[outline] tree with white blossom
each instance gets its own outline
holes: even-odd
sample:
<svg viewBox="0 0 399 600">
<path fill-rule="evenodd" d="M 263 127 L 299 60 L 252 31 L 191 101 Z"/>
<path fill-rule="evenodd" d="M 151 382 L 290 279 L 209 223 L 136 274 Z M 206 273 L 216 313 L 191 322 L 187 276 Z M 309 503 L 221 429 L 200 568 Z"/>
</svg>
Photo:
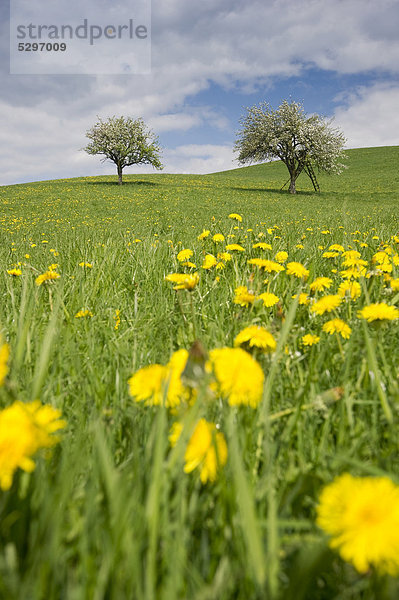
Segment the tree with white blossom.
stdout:
<svg viewBox="0 0 399 600">
<path fill-rule="evenodd" d="M 316 114 L 308 116 L 304 111 L 303 106 L 297 102 L 285 100 L 275 111 L 265 102 L 247 109 L 247 113 L 240 121 L 242 129 L 238 132 L 234 150 L 239 153 L 238 160 L 242 164 L 280 159 L 286 166 L 289 172 L 289 193 L 296 194 L 296 179 L 304 171 L 310 178 L 315 190 L 320 191 L 314 169 L 328 173 L 341 173 L 345 166 L 342 161 L 345 157 L 343 150 L 346 139 L 340 130 L 332 127 L 331 122 Z"/>
<path fill-rule="evenodd" d="M 163 169 L 160 159 L 160 148 L 158 139 L 151 130 L 147 128 L 142 118 L 135 119 L 113 116 L 104 121 L 100 118 L 94 126 L 86 132 L 86 136 L 91 141 L 84 149 L 89 155 L 104 155 L 103 161 L 110 160 L 116 164 L 118 176 L 118 183 L 122 186 L 122 172 L 125 167 L 137 164 L 150 164 L 157 169 Z"/>
</svg>

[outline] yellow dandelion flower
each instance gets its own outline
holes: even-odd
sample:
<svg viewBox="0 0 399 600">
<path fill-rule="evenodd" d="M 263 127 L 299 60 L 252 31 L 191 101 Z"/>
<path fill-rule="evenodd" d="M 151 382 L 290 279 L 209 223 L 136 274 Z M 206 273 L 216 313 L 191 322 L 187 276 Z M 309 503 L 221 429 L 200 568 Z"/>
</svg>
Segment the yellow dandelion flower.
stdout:
<svg viewBox="0 0 399 600">
<path fill-rule="evenodd" d="M 128 381 L 130 395 L 135 398 L 136 402 L 145 402 L 146 405 L 161 405 L 163 401 L 165 389 L 165 382 L 167 378 L 167 367 L 159 364 L 153 364 L 139 369 Z"/>
<path fill-rule="evenodd" d="M 197 268 L 195 263 L 192 263 L 191 261 L 187 261 L 180 264 L 183 264 L 181 265 L 189 268 L 195 268 L 193 269 Z"/>
<path fill-rule="evenodd" d="M 351 260 L 356 260 L 362 257 L 359 251 L 355 250 L 351 249 L 353 250 L 348 250 L 343 252 L 342 256 L 346 259 Z"/>
<path fill-rule="evenodd" d="M 312 313 L 313 312 L 319 315 L 323 315 L 326 312 L 330 312 L 336 308 L 341 304 L 342 300 L 341 296 L 337 295 L 326 295 L 313 304 L 310 309 Z"/>
<path fill-rule="evenodd" d="M 390 258 L 386 251 L 380 251 L 378 252 L 377 252 L 373 255 L 372 260 L 373 263 L 377 263 L 381 265 L 385 263 L 389 263 L 390 262 Z"/>
<path fill-rule="evenodd" d="M 184 289 L 189 290 L 193 290 L 199 281 L 199 277 L 198 273 L 186 274 L 180 274 L 174 273 L 166 276 L 164 280 L 177 284 L 172 288 L 175 290 L 180 290 Z"/>
<path fill-rule="evenodd" d="M 272 250 L 272 246 L 270 244 L 262 242 L 258 242 L 258 243 L 253 244 L 252 248 L 255 249 L 259 249 L 257 248 L 264 250 Z"/>
<path fill-rule="evenodd" d="M 316 344 L 320 341 L 320 337 L 316 335 L 312 334 L 306 334 L 301 338 L 302 340 L 302 344 L 305 346 L 311 346 Z"/>
<path fill-rule="evenodd" d="M 340 252 L 344 253 L 345 251 L 344 247 L 342 245 L 338 244 L 333 244 L 329 246 L 329 251 L 333 251 Z"/>
<path fill-rule="evenodd" d="M 393 306 L 388 305 L 383 302 L 381 303 L 375 303 L 365 306 L 362 310 L 358 311 L 358 317 L 365 319 L 369 322 L 376 321 L 382 321 L 395 320 L 399 318 L 399 309 Z"/>
<path fill-rule="evenodd" d="M 309 270 L 304 267 L 305 266 L 298 262 L 291 262 L 287 264 L 287 275 L 292 275 L 298 278 L 302 279 L 302 278 L 306 279 L 307 278 L 309 274 Z"/>
<path fill-rule="evenodd" d="M 361 266 L 354 266 L 340 272 L 341 276 L 345 279 L 357 279 L 366 275 L 366 268 Z"/>
<path fill-rule="evenodd" d="M 173 408 L 181 403 L 189 400 L 191 394 L 189 388 L 183 385 L 182 379 L 182 375 L 187 363 L 189 356 L 189 352 L 185 349 L 180 349 L 173 353 L 167 365 L 167 374 L 166 379 L 167 389 L 166 406 Z"/>
<path fill-rule="evenodd" d="M 220 233 L 213 235 L 212 240 L 216 243 L 223 242 L 225 239 L 224 235 Z"/>
<path fill-rule="evenodd" d="M 222 252 L 217 254 L 217 258 L 225 262 L 228 262 L 232 260 L 232 255 L 228 252 Z"/>
<path fill-rule="evenodd" d="M 264 380 L 264 375 L 261 367 L 252 357 L 252 356 L 240 348 L 222 348 L 211 350 L 209 357 L 209 368 L 214 374 L 217 383 L 216 388 L 222 397 L 227 398 L 230 405 L 233 406 L 243 405 L 256 408 L 262 399 Z"/>
<path fill-rule="evenodd" d="M 399 278 L 395 278 L 397 279 L 391 279 L 390 282 L 390 286 L 393 291 L 399 291 Z"/>
<path fill-rule="evenodd" d="M 263 301 L 263 305 L 266 307 L 271 307 L 278 303 L 279 302 L 279 298 L 275 294 L 267 292 L 257 295 L 257 299 L 261 299 Z"/>
<path fill-rule="evenodd" d="M 253 303 L 256 297 L 255 296 L 254 292 L 247 290 L 249 289 L 245 286 L 240 286 L 235 289 L 235 294 L 234 303 L 244 307 L 244 306 L 248 306 Z"/>
<path fill-rule="evenodd" d="M 80 267 L 85 268 L 89 268 L 91 269 L 93 265 L 91 264 L 93 263 L 85 262 L 80 262 L 79 265 Z"/>
<path fill-rule="evenodd" d="M 61 419 L 62 414 L 60 410 L 56 409 L 50 405 L 43 405 L 38 399 L 29 403 L 23 404 L 24 409 L 29 413 L 37 429 L 36 432 L 36 443 L 37 449 L 42 448 L 50 448 L 60 441 L 60 437 L 52 434 L 67 426 L 66 420 Z"/>
<path fill-rule="evenodd" d="M 19 467 L 27 472 L 34 471 L 35 465 L 32 456 L 41 448 L 46 448 L 56 444 L 59 438 L 51 435 L 66 425 L 65 421 L 59 420 L 60 412 L 49 406 L 43 405 L 38 401 L 25 404 L 17 401 L 10 406 L 0 411 L 0 488 L 7 491 L 11 486 L 14 473 Z"/>
<path fill-rule="evenodd" d="M 219 470 L 226 464 L 228 454 L 226 441 L 223 434 L 217 431 L 215 424 L 209 422 L 202 418 L 197 424 L 187 446 L 184 457 L 185 461 L 184 472 L 189 473 L 198 468 L 200 469 L 200 478 L 202 483 L 211 482 L 215 481 Z"/>
<path fill-rule="evenodd" d="M 206 254 L 202 266 L 203 269 L 208 270 L 210 269 L 217 264 L 217 260 L 214 256 L 210 254 Z"/>
<path fill-rule="evenodd" d="M 9 346 L 6 342 L 2 343 L 2 339 L 0 337 L 0 386 L 2 386 L 4 382 L 4 380 L 8 372 L 8 363 L 10 352 Z"/>
<path fill-rule="evenodd" d="M 183 262 L 186 261 L 193 256 L 193 251 L 190 249 L 182 249 L 177 255 L 177 259 L 179 262 Z"/>
<path fill-rule="evenodd" d="M 82 309 L 75 314 L 75 318 L 93 317 L 93 313 L 90 310 L 84 309 Z"/>
<path fill-rule="evenodd" d="M 22 273 L 21 269 L 17 268 L 12 268 L 8 270 L 7 269 L 7 273 L 12 276 L 17 277 L 21 275 Z"/>
<path fill-rule="evenodd" d="M 236 213 L 232 213 L 228 215 L 228 218 L 236 220 L 240 222 L 242 222 L 242 216 Z"/>
<path fill-rule="evenodd" d="M 267 351 L 274 351 L 276 348 L 276 342 L 273 336 L 263 327 L 255 325 L 244 328 L 235 338 L 234 341 L 234 346 L 237 347 L 247 343 L 251 348 L 260 348 Z"/>
<path fill-rule="evenodd" d="M 248 264 L 254 265 L 270 273 L 275 272 L 277 273 L 285 270 L 284 266 L 283 266 L 277 262 L 271 260 L 259 258 L 248 259 Z"/>
<path fill-rule="evenodd" d="M 332 283 L 332 279 L 327 277 L 317 277 L 309 286 L 312 292 L 313 291 L 323 291 L 330 288 Z"/>
<path fill-rule="evenodd" d="M 190 391 L 182 383 L 181 376 L 187 363 L 188 353 L 184 348 L 174 353 L 166 366 L 155 364 L 144 367 L 138 370 L 128 381 L 130 395 L 135 398 L 136 402 L 143 402 L 147 405 L 161 405 L 165 401 L 165 406 L 172 408 L 187 400 L 190 395 Z"/>
<path fill-rule="evenodd" d="M 276 253 L 275 257 L 274 257 L 277 262 L 282 263 L 286 261 L 288 257 L 288 253 L 285 251 L 280 251 Z"/>
<path fill-rule="evenodd" d="M 310 304 L 310 300 L 309 296 L 305 293 L 300 293 L 299 296 L 299 305 L 308 305 Z M 294 298 L 297 296 L 295 295 L 292 297 Z"/>
<path fill-rule="evenodd" d="M 35 281 L 36 285 L 39 286 L 46 282 L 50 283 L 51 282 L 61 277 L 60 274 L 53 270 L 49 270 L 42 274 L 37 277 Z"/>
<path fill-rule="evenodd" d="M 200 240 L 202 240 L 206 238 L 210 235 L 210 230 L 203 230 L 201 234 L 199 234 L 197 239 Z"/>
<path fill-rule="evenodd" d="M 340 253 L 336 251 L 327 251 L 323 253 L 322 256 L 326 258 L 334 258 L 341 255 L 340 254 Z"/>
<path fill-rule="evenodd" d="M 361 294 L 361 288 L 360 284 L 356 281 L 345 281 L 340 284 L 338 290 L 338 294 L 342 297 L 348 296 L 354 300 L 358 298 Z"/>
<path fill-rule="evenodd" d="M 348 324 L 346 324 L 342 319 L 336 318 L 325 323 L 322 328 L 323 330 L 331 335 L 335 333 L 339 333 L 344 339 L 349 339 L 352 331 Z"/>
<path fill-rule="evenodd" d="M 245 251 L 245 248 L 239 244 L 238 244 L 232 243 L 234 244 L 230 244 L 226 245 L 226 250 L 229 252 L 233 251 L 237 251 L 241 252 Z"/>
<path fill-rule="evenodd" d="M 373 565 L 380 574 L 389 574 L 394 576 L 399 574 L 399 487 L 386 477 L 354 477 L 346 472 L 324 488 L 321 493 L 317 510 L 317 525 L 331 536 L 330 541 L 330 547 L 337 549 L 344 560 L 353 564 L 360 573 L 366 573 Z"/>
<path fill-rule="evenodd" d="M 386 263 L 378 264 L 377 270 L 381 271 L 384 273 L 392 273 L 393 269 L 393 265 L 389 262 L 384 262 Z"/>
</svg>

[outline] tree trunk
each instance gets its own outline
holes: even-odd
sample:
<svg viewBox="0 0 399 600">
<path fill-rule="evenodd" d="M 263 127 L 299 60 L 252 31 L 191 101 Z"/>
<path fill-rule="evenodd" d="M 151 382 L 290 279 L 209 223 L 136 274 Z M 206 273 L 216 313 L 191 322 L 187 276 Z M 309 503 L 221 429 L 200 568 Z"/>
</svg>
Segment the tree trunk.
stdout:
<svg viewBox="0 0 399 600">
<path fill-rule="evenodd" d="M 119 165 L 117 165 L 118 179 L 118 184 L 121 185 L 123 184 L 122 177 L 122 167 Z"/>
<path fill-rule="evenodd" d="M 294 194 L 296 194 L 296 188 L 295 184 L 296 180 L 296 177 L 294 173 L 290 173 L 290 182 L 289 193 Z"/>
</svg>

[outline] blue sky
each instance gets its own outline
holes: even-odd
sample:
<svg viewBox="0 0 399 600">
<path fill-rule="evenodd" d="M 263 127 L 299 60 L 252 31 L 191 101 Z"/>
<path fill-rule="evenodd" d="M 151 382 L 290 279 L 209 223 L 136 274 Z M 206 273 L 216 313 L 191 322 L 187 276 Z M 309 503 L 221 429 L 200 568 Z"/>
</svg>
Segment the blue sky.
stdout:
<svg viewBox="0 0 399 600">
<path fill-rule="evenodd" d="M 54 178 L 114 173 L 114 164 L 105 163 L 78 150 L 86 144 L 85 131 L 95 122 L 97 114 L 104 118 L 114 115 L 142 116 L 159 136 L 163 150 L 164 172 L 203 173 L 237 167 L 232 149 L 239 118 L 244 114 L 244 108 L 265 100 L 275 108 L 286 98 L 302 102 L 307 113 L 315 112 L 335 119 L 335 124 L 345 132 L 348 147 L 399 145 L 399 0 L 263 0 L 204 0 L 197 4 L 183 0 L 152 0 L 152 67 L 150 75 L 9 75 L 9 9 L 3 1 L 0 8 L 0 185 Z M 83 18 L 81 5 L 85 6 L 85 13 L 121 9 L 134 12 L 134 0 L 84 0 L 59 0 L 58 5 L 67 4 L 77 19 Z M 125 171 L 131 173 L 152 172 L 149 167 L 131 167 Z M 29 0 L 30 10 L 41 7 L 44 0 Z"/>
</svg>

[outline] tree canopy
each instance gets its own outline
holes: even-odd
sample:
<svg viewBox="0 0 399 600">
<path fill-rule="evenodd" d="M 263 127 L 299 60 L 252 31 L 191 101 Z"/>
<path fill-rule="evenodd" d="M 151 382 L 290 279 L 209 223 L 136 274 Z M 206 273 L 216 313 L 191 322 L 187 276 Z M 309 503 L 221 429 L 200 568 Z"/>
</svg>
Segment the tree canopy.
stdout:
<svg viewBox="0 0 399 600">
<path fill-rule="evenodd" d="M 125 167 L 137 164 L 150 164 L 157 169 L 163 169 L 160 159 L 160 148 L 158 139 L 151 130 L 147 129 L 142 117 L 135 120 L 129 117 L 117 117 L 113 116 L 104 121 L 100 118 L 94 126 L 86 132 L 86 137 L 92 141 L 83 149 L 90 155 L 104 155 L 104 160 L 111 160 L 117 166 L 118 182 L 122 186 L 122 172 Z"/>
<path fill-rule="evenodd" d="M 331 125 L 332 121 L 328 121 L 316 114 L 306 115 L 302 105 L 296 102 L 285 100 L 275 111 L 265 102 L 247 109 L 247 114 L 240 120 L 241 130 L 238 132 L 234 150 L 239 153 L 238 159 L 241 164 L 279 159 L 286 165 L 290 176 L 289 193 L 296 193 L 296 180 L 302 171 L 310 177 L 315 190 L 319 189 L 314 169 L 328 173 L 341 173 L 345 165 L 341 162 L 344 157 L 343 148 L 346 140 L 342 132 Z"/>
</svg>

